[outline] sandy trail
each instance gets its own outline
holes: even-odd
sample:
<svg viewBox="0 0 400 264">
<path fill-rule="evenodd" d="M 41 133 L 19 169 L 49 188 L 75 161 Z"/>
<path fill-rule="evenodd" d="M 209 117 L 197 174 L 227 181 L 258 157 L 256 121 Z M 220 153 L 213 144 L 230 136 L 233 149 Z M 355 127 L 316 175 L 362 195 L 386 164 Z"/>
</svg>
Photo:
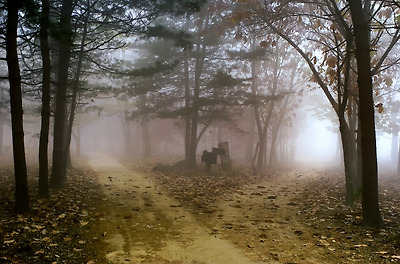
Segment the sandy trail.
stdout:
<svg viewBox="0 0 400 264">
<path fill-rule="evenodd" d="M 223 216 L 223 221 L 214 220 L 219 226 L 215 227 L 222 236 L 230 241 L 239 242 L 244 241 L 252 251 L 254 255 L 258 256 L 266 263 L 295 263 L 310 264 L 333 263 L 324 261 L 325 252 L 323 248 L 316 246 L 313 242 L 313 230 L 308 226 L 300 222 L 297 218 L 297 195 L 302 192 L 306 182 L 318 176 L 314 170 L 304 169 L 303 173 L 296 171 L 287 172 L 284 177 L 274 178 L 270 178 L 262 182 L 255 184 L 246 187 L 224 200 L 216 204 L 219 209 L 219 214 Z"/>
<path fill-rule="evenodd" d="M 155 185 L 150 178 L 126 168 L 110 156 L 96 153 L 89 156 L 89 164 L 97 174 L 99 182 L 103 186 L 105 195 L 104 202 L 107 206 L 103 220 L 104 226 L 99 228 L 105 230 L 103 235 L 107 242 L 106 257 L 110 263 L 159 263 L 192 264 L 206 264 L 219 263 L 240 264 L 267 263 L 252 259 L 232 243 L 213 233 L 211 228 L 198 220 L 189 210 L 184 208 L 178 200 L 165 194 L 163 188 Z"/>
</svg>

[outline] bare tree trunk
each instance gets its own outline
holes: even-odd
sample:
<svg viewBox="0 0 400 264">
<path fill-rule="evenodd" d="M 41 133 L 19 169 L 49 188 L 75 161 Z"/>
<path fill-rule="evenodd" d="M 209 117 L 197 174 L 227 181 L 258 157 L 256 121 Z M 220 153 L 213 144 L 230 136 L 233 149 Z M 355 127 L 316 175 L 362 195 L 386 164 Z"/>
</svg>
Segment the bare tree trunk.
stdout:
<svg viewBox="0 0 400 264">
<path fill-rule="evenodd" d="M 191 98 L 190 91 L 190 85 L 189 68 L 188 55 L 188 51 L 185 51 L 184 64 L 184 74 L 185 82 L 184 80 L 185 86 L 185 107 L 187 111 L 185 118 L 185 159 L 189 158 L 190 149 L 191 135 L 191 118 L 189 110 L 190 108 L 190 96 Z"/>
<path fill-rule="evenodd" d="M 296 74 L 297 67 L 293 67 L 292 70 L 290 77 L 289 88 L 289 93 L 285 98 L 282 104 L 282 106 L 278 117 L 273 125 L 272 130 L 272 135 L 270 151 L 269 163 L 269 167 L 275 165 L 277 161 L 276 159 L 277 153 L 276 155 L 277 150 L 278 134 L 279 132 L 289 104 L 289 95 L 294 89 L 294 82 Z M 278 80 L 279 76 L 278 71 L 279 63 L 275 64 L 274 78 L 274 82 L 277 87 Z M 273 91 L 275 93 L 276 88 L 274 88 Z M 280 58 L 276 58 L 277 61 Z"/>
<path fill-rule="evenodd" d="M 263 171 L 265 163 L 265 157 L 267 145 L 267 135 L 266 131 L 263 130 L 261 134 L 259 136 L 259 146 L 257 158 L 257 172 Z"/>
<path fill-rule="evenodd" d="M 54 126 L 52 172 L 50 182 L 51 187 L 58 188 L 62 187 L 66 180 L 67 151 L 66 148 L 66 123 L 67 121 L 66 116 L 67 100 L 68 78 L 68 73 L 70 61 L 72 36 L 71 29 L 71 16 L 73 7 L 72 0 L 63 0 L 62 4 L 60 22 L 60 27 L 61 33 L 58 40 L 60 49 L 59 54 L 58 73 L 56 97 L 56 104 L 54 118 Z"/>
<path fill-rule="evenodd" d="M 289 161 L 287 153 L 287 138 L 285 137 L 281 137 L 279 141 L 280 151 L 280 162 L 284 164 L 287 164 Z"/>
<path fill-rule="evenodd" d="M 50 8 L 48 0 L 42 0 L 42 12 L 40 32 L 40 42 L 42 61 L 42 98 L 41 121 L 41 125 L 39 145 L 39 197 L 44 198 L 49 198 L 49 187 L 48 178 L 49 174 L 48 149 L 50 122 L 50 103 L 51 99 L 50 90 L 51 80 L 50 78 L 51 74 L 50 51 L 48 40 L 49 16 L 49 10 Z"/>
<path fill-rule="evenodd" d="M 264 164 L 264 156 L 266 145 L 266 134 L 265 127 L 263 127 L 260 111 L 260 107 L 258 103 L 256 101 L 253 106 L 254 111 L 255 119 L 258 135 L 258 144 L 256 150 L 255 157 L 257 157 L 257 165 L 254 170 L 253 168 L 253 173 L 258 173 L 263 170 Z M 256 66 L 256 62 L 252 60 L 251 64 L 251 68 L 252 80 L 251 87 L 253 96 L 257 96 L 258 92 L 258 85 L 256 81 L 257 79 Z M 253 162 L 255 161 L 253 158 Z"/>
<path fill-rule="evenodd" d="M 398 155 L 397 170 L 397 175 L 400 176 L 400 142 L 399 140 Z"/>
<path fill-rule="evenodd" d="M 4 126 L 4 115 L 1 111 L 0 114 L 0 156 L 2 153 L 3 142 Z"/>
<path fill-rule="evenodd" d="M 150 134 L 148 124 L 148 117 L 144 116 L 142 119 L 142 124 L 141 122 L 142 127 L 143 145 L 143 158 L 146 159 L 150 158 L 152 155 L 151 147 Z"/>
<path fill-rule="evenodd" d="M 362 147 L 360 139 L 361 135 L 360 133 L 360 129 L 358 129 L 359 124 L 358 113 L 358 108 L 354 101 L 355 100 L 349 100 L 347 106 L 348 110 L 349 130 L 348 134 L 351 150 L 351 151 L 355 153 L 352 154 L 353 165 L 355 169 L 355 173 L 352 180 L 354 187 L 354 191 L 358 193 L 360 192 L 362 183 L 361 178 L 362 172 L 362 168 L 361 163 L 362 165 L 361 149 Z"/>
<path fill-rule="evenodd" d="M 192 102 L 191 124 L 190 137 L 190 143 L 189 154 L 187 160 L 187 164 L 192 167 L 196 167 L 196 155 L 198 143 L 202 134 L 201 132 L 199 136 L 198 135 L 199 109 L 200 88 L 201 84 L 201 78 L 203 70 L 206 53 L 206 45 L 203 40 L 200 34 L 203 30 L 207 28 L 209 23 L 209 14 L 207 13 L 204 18 L 203 13 L 199 18 L 198 23 L 199 25 L 198 30 L 198 34 L 196 42 L 196 51 L 194 79 L 194 88 Z"/>
<path fill-rule="evenodd" d="M 276 103 L 272 100 L 269 107 L 267 114 L 262 125 L 263 126 L 262 131 L 262 140 L 260 137 L 260 154 L 263 157 L 259 156 L 258 165 L 258 170 L 260 171 L 264 169 L 266 164 L 267 158 L 267 136 L 268 128 L 270 124 L 273 113 L 274 108 Z M 279 69 L 280 65 L 279 58 L 279 52 L 277 48 L 275 51 L 274 57 L 275 55 L 273 74 L 273 82 L 272 86 L 271 95 L 272 97 L 275 96 L 278 84 L 278 81 L 280 73 Z M 262 161 L 260 161 L 260 158 L 262 158 Z M 262 142 L 263 140 L 263 144 L 261 144 Z M 271 147 L 273 147 L 272 144 Z"/>
<path fill-rule="evenodd" d="M 254 148 L 254 143 L 255 125 L 255 120 L 251 114 L 250 113 L 246 115 L 250 116 L 248 118 L 249 124 L 248 122 L 248 126 L 249 132 L 248 137 L 244 160 L 249 163 L 253 162 L 252 161 L 253 152 Z"/>
<path fill-rule="evenodd" d="M 132 144 L 132 139 L 131 132 L 130 123 L 127 119 L 127 112 L 124 108 L 123 110 L 123 115 L 121 118 L 121 123 L 123 135 L 125 150 L 125 154 L 127 157 L 131 157 L 133 155 L 134 151 Z"/>
<path fill-rule="evenodd" d="M 10 92 L 11 119 L 12 127 L 12 137 L 14 161 L 15 185 L 15 211 L 18 213 L 24 213 L 30 210 L 29 201 L 29 196 L 27 176 L 27 172 L 25 154 L 23 120 L 22 95 L 21 88 L 21 80 L 19 64 L 17 52 L 17 36 L 18 14 L 18 10 L 22 3 L 20 0 L 7 0 L 6 51 L 6 57 L 8 69 Z"/>
<path fill-rule="evenodd" d="M 200 78 L 202 74 L 205 56 L 205 49 L 206 49 L 205 45 L 201 45 L 200 40 L 200 36 L 197 45 L 197 51 L 198 53 L 195 64 L 195 74 L 194 89 L 192 107 L 192 112 L 191 129 L 190 136 L 191 136 L 189 153 L 188 162 L 189 166 L 196 166 L 196 154 L 198 142 L 198 136 L 197 129 L 198 131 L 199 111 L 199 106 L 198 102 L 200 97 Z"/>
<path fill-rule="evenodd" d="M 259 150 L 259 142 L 257 142 L 254 154 L 252 160 L 251 165 L 253 173 L 253 175 L 257 175 L 258 173 L 257 169 L 255 165 L 256 157 L 257 159 L 257 154 Z"/>
<path fill-rule="evenodd" d="M 398 131 L 394 131 L 392 132 L 391 147 L 391 158 L 393 162 L 396 162 L 398 158 L 398 146 L 399 142 Z"/>
<path fill-rule="evenodd" d="M 352 145 L 352 137 L 350 136 L 350 132 L 347 124 L 343 117 L 339 118 L 339 122 L 340 126 L 339 126 L 342 145 L 343 153 L 343 159 L 345 172 L 346 188 L 346 204 L 350 205 L 353 204 L 355 197 L 355 191 L 356 187 L 354 185 L 354 180 L 356 173 L 356 168 L 354 162 L 354 155 L 356 155 L 354 143 Z"/>
<path fill-rule="evenodd" d="M 66 135 L 66 147 L 65 145 L 68 162 L 67 167 L 72 168 L 70 149 L 71 140 L 74 121 L 78 98 L 80 80 L 82 64 L 83 59 L 85 51 L 84 50 L 87 34 L 88 21 L 90 16 L 91 7 L 90 6 L 90 1 L 87 1 L 87 6 L 86 15 L 84 19 L 84 26 L 80 46 L 77 67 L 75 75 L 75 79 L 73 85 L 70 110 Z"/>
<path fill-rule="evenodd" d="M 343 153 L 343 149 L 341 137 L 341 133 L 339 132 L 337 135 L 337 143 L 336 152 L 336 156 L 340 163 L 341 168 L 344 168 L 344 162 Z"/>
<path fill-rule="evenodd" d="M 77 132 L 72 134 L 74 138 L 75 142 L 76 152 L 77 157 L 80 157 L 81 155 L 81 131 L 79 126 L 76 130 L 76 131 Z"/>
<path fill-rule="evenodd" d="M 378 176 L 375 127 L 373 94 L 370 51 L 370 41 L 369 36 L 370 32 L 369 21 L 363 8 L 361 0 L 349 0 L 350 11 L 353 23 L 356 47 L 356 53 L 358 75 L 359 105 L 359 114 L 361 134 L 362 156 L 362 205 L 363 223 L 369 226 L 379 228 L 382 224 L 382 220 L 379 207 Z"/>
<path fill-rule="evenodd" d="M 269 159 L 268 163 L 270 167 L 275 166 L 277 162 L 276 158 L 277 154 L 276 155 L 277 149 L 277 139 L 278 135 L 279 127 L 278 128 L 274 128 L 271 134 L 271 139 Z"/>
</svg>

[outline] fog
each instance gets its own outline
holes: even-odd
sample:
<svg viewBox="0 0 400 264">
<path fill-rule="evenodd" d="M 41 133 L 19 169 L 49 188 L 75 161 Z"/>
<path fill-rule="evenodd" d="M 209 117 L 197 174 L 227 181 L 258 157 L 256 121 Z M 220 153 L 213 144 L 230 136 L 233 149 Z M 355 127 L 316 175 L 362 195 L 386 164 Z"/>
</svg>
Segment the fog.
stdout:
<svg viewBox="0 0 400 264">
<path fill-rule="evenodd" d="M 320 167 L 336 165 L 336 166 L 340 165 L 338 149 L 338 144 L 340 148 L 338 140 L 340 140 L 338 134 L 330 131 L 333 129 L 329 129 L 333 124 L 329 121 L 321 121 L 313 117 L 309 117 L 305 120 L 306 128 L 302 131 L 301 131 L 296 141 L 296 161 L 301 164 Z"/>
<path fill-rule="evenodd" d="M 306 127 L 299 135 L 296 142 L 296 162 L 301 165 L 306 165 L 312 167 L 341 167 L 342 162 L 340 157 L 341 147 L 341 142 L 339 134 L 332 132 L 332 122 L 324 120 L 319 120 L 313 117 L 309 117 L 306 121 Z M 377 151 L 379 170 L 384 174 L 394 173 L 397 167 L 397 162 L 396 157 L 392 157 L 391 153 L 392 151 L 392 142 L 391 135 L 377 131 Z"/>
<path fill-rule="evenodd" d="M 0 1 L 0 44 L 0 260 L 16 263 L 195 263 L 214 264 L 309 263 L 388 263 L 400 260 L 400 160 L 399 156 L 400 110 L 400 8 L 399 1 L 255 1 L 169 0 L 106 1 L 102 0 L 16 1 Z M 374 142 L 374 115 L 376 138 Z"/>
<path fill-rule="evenodd" d="M 150 157 L 145 157 L 144 153 L 145 149 L 143 125 L 140 120 L 126 120 L 121 113 L 109 113 L 103 112 L 78 116 L 82 120 L 91 120 L 78 123 L 74 133 L 80 133 L 81 140 L 80 151 L 84 156 L 94 152 L 102 152 L 131 161 L 149 158 L 161 161 L 174 162 L 184 159 L 184 123 L 182 119 L 165 119 L 155 118 L 149 121 L 148 128 L 151 152 Z M 310 90 L 303 98 L 305 105 L 296 111 L 296 119 L 293 123 L 293 127 L 283 127 L 281 133 L 292 139 L 294 147 L 294 159 L 280 165 L 303 166 L 318 168 L 330 168 L 334 167 L 343 169 L 343 162 L 341 156 L 342 148 L 340 136 L 338 129 L 338 123 L 332 110 L 321 91 L 317 90 Z M 224 141 L 229 142 L 231 159 L 238 164 L 249 166 L 251 160 L 247 157 L 246 146 L 249 141 L 249 132 L 244 127 L 249 121 L 249 116 L 242 113 L 237 118 L 235 122 L 240 125 L 234 128 L 226 122 L 218 122 L 209 126 L 199 141 L 197 149 L 197 162 L 201 164 L 200 157 L 202 152 L 217 147 L 219 142 Z M 382 174 L 394 173 L 397 165 L 397 158 L 392 156 L 392 139 L 390 135 L 377 129 L 377 150 L 379 169 Z M 315 109 L 306 106 L 316 100 L 322 102 L 331 119 L 321 118 Z M 254 133 L 252 155 L 256 147 L 257 139 L 256 126 L 254 128 Z M 76 153 L 77 149 L 76 142 L 76 136 L 72 141 L 72 150 Z M 115 101 L 100 100 L 101 104 L 111 104 Z M 269 138 L 267 145 L 271 143 Z"/>
<path fill-rule="evenodd" d="M 184 159 L 184 128 L 182 120 L 156 118 L 149 121 L 148 127 L 149 131 L 151 153 L 149 157 L 145 157 L 145 152 L 143 124 L 137 120 L 126 120 L 120 111 L 105 111 L 91 112 L 78 114 L 71 143 L 71 150 L 74 157 L 82 155 L 89 156 L 94 153 L 105 153 L 118 158 L 129 161 L 142 160 L 146 158 L 166 162 L 175 162 Z M 333 121 L 315 117 L 309 107 L 297 110 L 297 120 L 291 129 L 295 132 L 290 135 L 294 143 L 294 159 L 282 165 L 291 165 L 319 168 L 343 167 L 341 157 L 341 142 L 337 127 L 339 125 Z M 250 166 L 251 159 L 247 157 L 246 146 L 249 141 L 249 131 L 234 129 L 224 122 L 220 122 L 214 126 L 210 125 L 199 142 L 197 150 L 197 161 L 200 165 L 200 157 L 202 152 L 217 147 L 220 141 L 227 141 L 231 147 L 230 154 L 233 162 L 241 165 Z M 392 139 L 390 135 L 377 130 L 377 147 L 379 167 L 382 173 L 393 173 L 397 167 L 396 158 L 391 157 Z M 35 160 L 38 149 L 39 117 L 31 116 L 25 122 L 25 143 L 28 155 Z M 4 124 L 3 129 L 3 152 L 11 153 L 11 130 L 9 124 Z M 326 99 L 318 92 L 312 92 L 304 98 L 305 102 L 317 99 L 322 100 Z M 115 100 L 103 99 L 96 102 L 100 105 L 115 105 Z M 237 123 L 246 123 L 248 116 L 239 116 Z M 256 145 L 257 135 L 255 131 L 252 155 Z M 52 137 L 49 142 L 51 154 Z"/>
</svg>

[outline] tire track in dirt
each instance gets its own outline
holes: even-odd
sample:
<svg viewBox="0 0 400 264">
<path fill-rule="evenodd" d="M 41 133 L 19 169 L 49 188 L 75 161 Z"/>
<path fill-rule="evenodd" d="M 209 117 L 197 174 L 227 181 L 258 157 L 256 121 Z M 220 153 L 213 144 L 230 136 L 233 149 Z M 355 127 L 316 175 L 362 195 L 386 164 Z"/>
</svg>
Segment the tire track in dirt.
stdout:
<svg viewBox="0 0 400 264">
<path fill-rule="evenodd" d="M 210 222 L 214 223 L 214 231 L 231 242 L 249 247 L 253 254 L 266 263 L 295 263 L 310 264 L 333 263 L 324 259 L 327 253 L 324 248 L 315 245 L 313 235 L 313 230 L 305 223 L 301 223 L 297 217 L 298 203 L 297 197 L 303 190 L 307 182 L 315 177 L 315 173 L 310 170 L 304 170 L 302 173 L 294 171 L 289 172 L 285 175 L 276 179 L 270 178 L 262 182 L 248 186 L 220 202 L 216 205 L 219 210 Z"/>
<path fill-rule="evenodd" d="M 99 229 L 104 231 L 103 235 L 107 245 L 104 253 L 110 263 L 155 263 L 194 264 L 211 264 L 215 263 L 244 264 L 266 263 L 252 259 L 233 244 L 214 233 L 204 224 L 197 220 L 191 212 L 183 207 L 177 199 L 167 196 L 161 186 L 156 186 L 152 180 L 144 175 L 129 170 L 109 156 L 96 153 L 89 156 L 89 164 L 95 172 L 99 182 L 103 187 L 105 197 L 102 202 L 108 205 L 103 207 L 104 212 Z"/>
</svg>

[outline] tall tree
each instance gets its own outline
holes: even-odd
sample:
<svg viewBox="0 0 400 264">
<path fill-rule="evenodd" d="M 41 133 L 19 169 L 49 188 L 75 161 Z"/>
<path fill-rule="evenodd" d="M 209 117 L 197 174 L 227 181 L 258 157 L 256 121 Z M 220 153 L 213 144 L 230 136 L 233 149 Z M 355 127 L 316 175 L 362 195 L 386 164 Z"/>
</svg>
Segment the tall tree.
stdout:
<svg viewBox="0 0 400 264">
<path fill-rule="evenodd" d="M 21 90 L 21 79 L 17 48 L 17 37 L 18 15 L 19 10 L 22 6 L 23 2 L 22 0 L 7 0 L 7 14 L 6 37 L 6 57 L 8 68 L 8 75 L 10 87 L 10 100 L 11 112 L 12 134 L 14 161 L 15 185 L 15 209 L 17 213 L 26 213 L 29 209 L 29 197 L 27 175 L 27 171 L 25 155 L 23 120 L 22 95 Z"/>
<path fill-rule="evenodd" d="M 115 50 L 126 46 L 125 38 L 118 38 L 126 34 L 146 36 L 155 36 L 165 38 L 171 38 L 162 27 L 153 27 L 152 23 L 157 18 L 161 16 L 179 16 L 199 10 L 204 0 L 191 1 L 185 0 L 176 1 L 172 4 L 167 1 L 148 1 L 144 0 L 136 1 L 128 1 L 124 0 L 116 1 L 107 0 L 103 1 L 93 0 L 95 1 L 87 1 L 77 2 L 78 7 L 76 12 L 82 20 L 75 23 L 82 32 L 76 32 L 75 36 L 81 37 L 78 55 L 76 61 L 76 65 L 71 62 L 71 67 L 76 66 L 71 101 L 71 106 L 69 110 L 68 128 L 65 137 L 66 139 L 64 161 L 68 155 L 74 117 L 74 113 L 77 105 L 76 99 L 81 84 L 80 79 L 84 70 L 83 63 L 85 62 L 87 67 L 91 67 L 90 71 L 94 72 L 92 65 L 96 65 L 102 72 L 111 72 L 121 74 L 121 68 L 116 68 L 108 63 L 114 59 L 106 51 Z M 146 70 L 134 75 L 149 74 Z M 106 5 L 108 10 L 104 9 Z"/>
<path fill-rule="evenodd" d="M 72 167 L 71 160 L 70 151 L 70 147 L 75 116 L 77 106 L 78 102 L 78 96 L 80 91 L 80 87 L 81 81 L 80 79 L 82 74 L 82 66 L 85 53 L 85 48 L 86 40 L 88 32 L 88 24 L 91 12 L 92 5 L 89 0 L 86 3 L 86 13 L 83 19 L 83 30 L 80 44 L 78 54 L 74 79 L 72 86 L 72 90 L 71 101 L 70 105 L 68 122 L 67 126 L 65 147 L 67 162 L 68 162 L 67 167 Z"/>
<path fill-rule="evenodd" d="M 49 19 L 49 12 L 50 6 L 48 0 L 42 0 L 42 11 L 40 25 L 40 43 L 43 68 L 42 77 L 42 98 L 41 121 L 41 125 L 39 145 L 39 196 L 43 198 L 49 197 L 49 190 L 48 178 L 49 174 L 48 169 L 48 144 L 49 138 L 50 116 L 50 104 L 51 98 L 50 91 L 51 79 L 50 50 L 48 41 Z"/>
<path fill-rule="evenodd" d="M 204 43 L 202 43 L 202 39 L 200 33 L 203 30 L 207 28 L 209 21 L 208 22 L 209 16 L 208 14 L 201 14 L 199 18 L 198 24 L 200 25 L 199 32 L 196 41 L 196 46 L 195 50 L 196 54 L 195 61 L 194 84 L 192 101 L 191 110 L 191 117 L 190 124 L 191 122 L 190 137 L 190 141 L 188 151 L 188 165 L 192 166 L 196 166 L 196 154 L 198 143 L 198 136 L 199 114 L 199 110 L 200 106 L 199 104 L 200 94 L 201 78 L 205 60 L 206 56 L 206 51 L 207 45 Z"/>
<path fill-rule="evenodd" d="M 218 60 L 213 58 L 223 46 L 220 42 L 220 38 L 223 36 L 218 29 L 221 24 L 221 19 L 220 15 L 225 6 L 224 1 L 210 1 L 197 16 L 195 37 L 194 42 L 194 47 L 192 52 L 193 60 L 193 73 L 191 76 L 187 69 L 186 61 L 184 66 L 185 80 L 185 97 L 186 109 L 190 109 L 190 118 L 186 117 L 186 134 L 186 140 L 189 144 L 186 148 L 186 159 L 189 166 L 192 167 L 196 165 L 196 156 L 198 144 L 202 136 L 208 127 L 215 118 L 215 116 L 206 114 L 203 118 L 201 114 L 205 112 L 208 108 L 206 103 L 208 99 L 206 93 L 210 94 L 204 81 L 208 79 L 210 75 L 210 70 L 214 72 L 218 70 Z M 187 88 L 191 78 L 192 91 Z"/>
<path fill-rule="evenodd" d="M 353 121 L 357 119 L 354 113 L 357 112 L 358 92 L 353 80 L 356 75 L 353 52 L 354 48 L 354 41 L 353 26 L 351 22 L 346 1 L 299 1 L 295 3 L 291 1 L 273 1 L 267 2 L 255 1 L 240 1 L 239 7 L 247 11 L 232 16 L 231 20 L 236 22 L 245 19 L 260 17 L 261 22 L 252 25 L 264 25 L 290 43 L 296 51 L 300 53 L 309 66 L 313 74 L 313 78 L 321 87 L 339 118 L 345 164 L 346 185 L 350 187 L 347 191 L 346 201 L 353 201 L 353 192 L 357 189 L 357 162 L 353 162 L 356 155 L 354 130 L 356 126 Z M 370 32 L 371 44 L 380 51 L 374 53 L 374 62 L 372 74 L 376 74 L 390 66 L 389 55 L 400 35 L 397 27 L 389 24 L 396 20 L 396 12 L 389 2 L 384 5 L 379 1 L 374 1 L 375 5 L 370 5 L 369 8 L 374 7 L 373 18 L 380 23 L 374 23 L 376 30 Z M 315 54 L 316 49 L 325 55 L 322 62 Z M 298 30 L 304 30 L 302 35 L 297 34 Z M 388 38 L 383 37 L 385 32 Z M 357 130 L 361 133 L 361 129 Z"/>
<path fill-rule="evenodd" d="M 60 33 L 57 39 L 59 48 L 56 87 L 56 100 L 54 118 L 53 155 L 52 164 L 52 170 L 50 182 L 50 185 L 57 188 L 62 187 L 66 179 L 67 154 L 66 151 L 66 127 L 67 95 L 69 70 L 71 54 L 72 38 L 71 17 L 73 9 L 73 0 L 63 0 L 60 15 Z"/>
<path fill-rule="evenodd" d="M 9 97 L 8 91 L 8 87 L 3 87 L 2 83 L 0 83 L 0 156 L 3 152 L 3 141 L 4 129 L 7 119 L 8 113 L 11 112 L 7 109 L 9 109 L 9 100 L 8 95 Z"/>
<path fill-rule="evenodd" d="M 379 228 L 382 223 L 379 206 L 378 179 L 377 157 L 374 112 L 373 90 L 371 66 L 370 47 L 370 20 L 372 16 L 368 7 L 370 1 L 353 0 L 349 0 L 350 10 L 354 28 L 358 77 L 359 105 L 359 113 L 361 136 L 362 172 L 362 207 L 363 221 L 366 225 Z"/>
</svg>

